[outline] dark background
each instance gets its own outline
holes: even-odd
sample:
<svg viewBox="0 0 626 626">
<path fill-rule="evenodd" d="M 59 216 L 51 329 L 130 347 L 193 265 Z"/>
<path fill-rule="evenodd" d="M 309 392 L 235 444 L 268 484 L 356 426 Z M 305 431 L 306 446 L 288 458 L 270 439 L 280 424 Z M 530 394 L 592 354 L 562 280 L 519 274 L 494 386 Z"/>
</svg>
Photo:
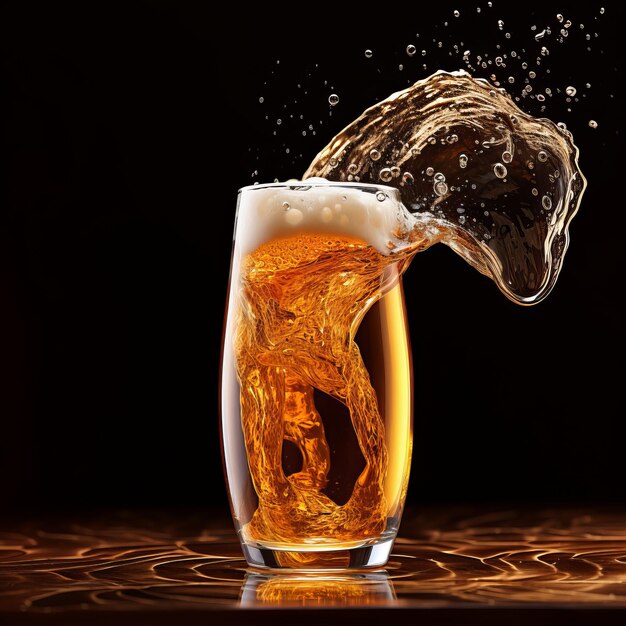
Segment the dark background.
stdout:
<svg viewBox="0 0 626 626">
<path fill-rule="evenodd" d="M 625 489 L 622 437 L 623 355 L 623 127 L 620 90 L 623 17 L 617 4 L 588 2 L 579 10 L 550 2 L 481 2 L 380 5 L 379 14 L 359 17 L 359 6 L 345 19 L 310 8 L 301 17 L 231 7 L 231 19 L 218 19 L 204 3 L 127 3 L 124 9 L 51 3 L 43 10 L 22 2 L 7 3 L 0 16 L 3 173 L 0 233 L 0 493 L 5 510 L 226 504 L 218 437 L 218 367 L 237 187 L 300 176 L 312 158 L 336 132 L 373 102 L 439 69 L 461 69 L 463 50 L 491 56 L 516 50 L 538 74 L 534 89 L 553 88 L 544 114 L 573 130 L 589 186 L 571 230 L 572 240 L 560 281 L 549 299 L 533 309 L 516 306 L 443 245 L 418 256 L 405 279 L 415 362 L 415 442 L 409 504 L 434 501 L 624 501 Z M 500 78 L 515 76 L 510 92 L 519 96 L 526 73 L 512 59 Z M 573 22 L 564 43 L 557 43 L 558 11 Z M 551 49 L 540 68 L 533 66 L 541 44 Z M 521 108 L 540 115 L 540 102 L 525 98 Z M 566 103 L 564 89 L 577 86 L 579 102 Z M 554 33 L 538 44 L 533 37 L 548 24 Z M 341 99 L 331 112 L 327 96 L 334 91 Z M 409 58 L 404 49 L 412 42 L 419 52 Z M 489 77 L 492 66 L 475 74 Z"/>
</svg>

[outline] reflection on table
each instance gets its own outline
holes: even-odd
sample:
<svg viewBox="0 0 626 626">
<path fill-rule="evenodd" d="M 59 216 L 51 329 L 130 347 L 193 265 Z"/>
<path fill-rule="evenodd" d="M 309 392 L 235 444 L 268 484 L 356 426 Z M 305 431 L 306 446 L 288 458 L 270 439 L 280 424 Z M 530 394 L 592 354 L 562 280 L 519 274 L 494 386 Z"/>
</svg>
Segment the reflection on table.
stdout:
<svg viewBox="0 0 626 626">
<path fill-rule="evenodd" d="M 626 607 L 626 514 L 615 510 L 578 511 L 570 509 L 478 512 L 447 508 L 406 516 L 394 552 L 385 570 L 354 573 L 333 572 L 323 575 L 248 570 L 228 519 L 205 512 L 175 516 L 162 514 L 143 515 L 119 513 L 81 520 L 61 518 L 35 523 L 17 523 L 0 533 L 0 613 L 86 611 L 215 610 L 252 609 L 256 607 L 401 607 L 413 609 L 463 607 Z"/>
</svg>

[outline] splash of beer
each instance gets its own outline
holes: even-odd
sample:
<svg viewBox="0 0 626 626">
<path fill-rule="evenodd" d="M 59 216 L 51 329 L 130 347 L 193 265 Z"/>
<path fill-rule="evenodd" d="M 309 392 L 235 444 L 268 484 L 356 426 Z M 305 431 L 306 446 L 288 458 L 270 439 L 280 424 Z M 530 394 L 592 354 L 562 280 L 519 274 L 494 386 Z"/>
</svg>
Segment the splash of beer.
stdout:
<svg viewBox="0 0 626 626">
<path fill-rule="evenodd" d="M 342 181 L 386 183 L 397 186 L 407 208 L 383 251 L 368 241 L 345 236 L 346 224 L 330 208 L 323 234 L 312 231 L 290 236 L 284 233 L 260 244 L 241 260 L 239 301 L 233 341 L 240 394 L 242 423 L 251 474 L 259 505 L 244 531 L 247 539 L 297 544 L 323 540 L 349 542 L 375 537 L 385 530 L 390 509 L 383 493 L 388 464 L 384 425 L 375 393 L 354 337 L 365 312 L 393 286 L 385 282 L 385 273 L 394 266 L 400 275 L 417 252 L 441 240 L 481 272 L 491 277 L 509 298 L 520 304 L 532 304 L 543 298 L 554 287 L 568 242 L 568 225 L 578 207 L 585 183 L 577 164 L 577 152 L 569 133 L 547 120 L 534 119 L 520 111 L 505 93 L 463 72 L 448 74 L 440 72 L 374 106 L 335 137 L 315 159 L 306 174 Z M 331 461 L 323 421 L 313 402 L 315 388 L 346 405 L 366 464 L 347 502 L 339 505 L 324 493 Z M 281 461 L 284 440 L 296 444 L 303 458 L 302 470 L 286 476 Z M 291 224 L 298 224 L 303 216 L 292 214 Z"/>
</svg>

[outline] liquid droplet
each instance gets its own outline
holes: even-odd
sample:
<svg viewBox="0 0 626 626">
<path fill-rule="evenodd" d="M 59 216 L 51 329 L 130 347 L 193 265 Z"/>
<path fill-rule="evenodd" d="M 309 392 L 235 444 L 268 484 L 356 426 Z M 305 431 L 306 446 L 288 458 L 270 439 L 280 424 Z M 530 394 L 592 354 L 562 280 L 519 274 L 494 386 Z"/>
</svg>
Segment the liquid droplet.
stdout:
<svg viewBox="0 0 626 626">
<path fill-rule="evenodd" d="M 598 123 L 594 120 L 590 120 L 588 124 L 592 129 L 596 129 L 598 127 Z"/>
<path fill-rule="evenodd" d="M 426 175 L 429 176 L 433 176 L 434 172 L 434 169 L 431 167 L 427 167 L 425 171 Z"/>
<path fill-rule="evenodd" d="M 458 17 L 457 18 L 460 16 L 460 12 L 458 10 L 454 10 L 453 13 L 454 17 Z"/>
<path fill-rule="evenodd" d="M 339 100 L 339 96 L 336 94 L 330 94 L 329 98 L 328 96 L 328 101 L 331 106 L 335 106 L 338 104 Z"/>
<path fill-rule="evenodd" d="M 494 166 L 494 174 L 499 178 L 504 178 L 507 174 L 507 168 L 501 163 L 496 163 Z"/>
<path fill-rule="evenodd" d="M 372 50 L 368 49 L 366 49 L 364 53 L 366 58 L 372 58 L 373 54 Z"/>
<path fill-rule="evenodd" d="M 387 182 L 391 181 L 393 176 L 390 168 L 382 168 L 379 173 L 379 177 L 383 182 Z"/>
<path fill-rule="evenodd" d="M 436 181 L 434 184 L 434 191 L 437 196 L 444 196 L 448 191 L 448 185 L 443 181 Z"/>
<path fill-rule="evenodd" d="M 575 96 L 577 91 L 573 86 L 568 86 L 566 89 L 566 94 L 571 97 Z"/>
<path fill-rule="evenodd" d="M 552 202 L 549 196 L 548 195 L 544 195 L 542 199 L 542 205 L 545 210 L 550 210 L 552 206 Z"/>
<path fill-rule="evenodd" d="M 372 149 L 369 154 L 371 160 L 376 161 L 378 161 L 381 157 L 381 153 L 376 149 Z"/>
<path fill-rule="evenodd" d="M 464 170 L 467 166 L 468 162 L 468 158 L 466 154 L 463 154 L 459 155 L 459 166 Z"/>
<path fill-rule="evenodd" d="M 502 155 L 502 159 L 504 163 L 511 163 L 513 158 L 511 152 L 507 151 L 504 151 Z"/>
<path fill-rule="evenodd" d="M 260 104 L 264 103 L 264 97 L 260 96 L 258 100 Z"/>
</svg>

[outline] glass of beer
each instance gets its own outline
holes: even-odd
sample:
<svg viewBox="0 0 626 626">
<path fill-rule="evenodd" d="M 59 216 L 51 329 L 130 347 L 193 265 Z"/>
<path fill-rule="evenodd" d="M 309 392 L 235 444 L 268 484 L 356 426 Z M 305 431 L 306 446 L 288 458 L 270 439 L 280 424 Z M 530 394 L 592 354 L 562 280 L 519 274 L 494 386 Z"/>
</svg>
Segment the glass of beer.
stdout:
<svg viewBox="0 0 626 626">
<path fill-rule="evenodd" d="M 310 179 L 302 182 L 265 184 L 246 187 L 239 191 L 222 355 L 221 386 L 221 427 L 223 460 L 233 518 L 247 563 L 255 567 L 322 570 L 382 567 L 387 562 L 398 528 L 406 495 L 412 447 L 412 383 L 411 356 L 401 276 L 412 256 L 406 250 L 406 214 L 397 190 L 391 187 Z"/>
</svg>

